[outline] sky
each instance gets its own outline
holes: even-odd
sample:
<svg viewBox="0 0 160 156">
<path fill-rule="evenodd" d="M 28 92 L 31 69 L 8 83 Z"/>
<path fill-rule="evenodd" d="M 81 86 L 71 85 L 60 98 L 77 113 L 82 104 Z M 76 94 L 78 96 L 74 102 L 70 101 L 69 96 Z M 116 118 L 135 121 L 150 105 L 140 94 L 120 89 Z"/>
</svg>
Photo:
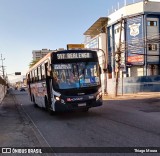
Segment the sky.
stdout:
<svg viewBox="0 0 160 156">
<path fill-rule="evenodd" d="M 13 76 L 13 73 L 20 72 L 25 75 L 29 67 L 29 64 L 32 60 L 32 50 L 40 50 L 45 48 L 53 50 L 60 48 L 66 48 L 66 44 L 76 44 L 83 43 L 85 38 L 83 34 L 98 18 L 108 16 L 108 12 L 115 8 L 116 10 L 119 3 L 123 7 L 125 0 L 111 0 L 113 1 L 105 0 L 0 0 L 0 53 L 5 60 L 3 60 L 3 64 L 5 67 L 5 73 L 7 73 L 10 80 L 16 79 L 20 78 L 17 76 Z M 134 0 L 126 0 L 127 3 L 134 2 Z M 0 66 L 2 65 L 2 61 L 0 59 Z M 0 75 L 2 75 L 1 69 L 0 67 Z"/>
</svg>

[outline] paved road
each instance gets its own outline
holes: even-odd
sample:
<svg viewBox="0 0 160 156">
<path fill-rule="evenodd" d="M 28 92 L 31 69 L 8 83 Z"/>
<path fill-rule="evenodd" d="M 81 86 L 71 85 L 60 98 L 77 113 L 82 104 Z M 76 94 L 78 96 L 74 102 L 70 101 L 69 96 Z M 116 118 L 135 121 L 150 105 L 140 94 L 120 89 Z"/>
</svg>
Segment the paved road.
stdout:
<svg viewBox="0 0 160 156">
<path fill-rule="evenodd" d="M 47 112 L 42 109 L 38 108 L 34 108 L 33 104 L 30 102 L 29 98 L 25 92 L 17 92 L 19 91 L 13 93 L 17 101 L 22 107 L 24 111 L 30 119 L 44 140 L 45 144 L 52 147 L 159 147 L 160 145 L 160 103 L 160 99 L 158 95 L 154 95 L 151 99 L 147 96 L 142 96 L 139 98 L 134 97 L 127 99 L 117 99 L 105 100 L 102 107 L 90 109 L 88 113 L 81 112 L 65 113 L 61 113 L 55 116 L 50 116 Z"/>
</svg>

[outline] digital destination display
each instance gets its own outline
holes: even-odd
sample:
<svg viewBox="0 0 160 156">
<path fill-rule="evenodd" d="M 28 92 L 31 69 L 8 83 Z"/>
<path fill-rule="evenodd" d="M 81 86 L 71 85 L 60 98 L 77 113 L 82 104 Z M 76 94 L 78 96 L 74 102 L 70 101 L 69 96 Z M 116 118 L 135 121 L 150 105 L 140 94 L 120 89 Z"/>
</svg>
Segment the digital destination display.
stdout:
<svg viewBox="0 0 160 156">
<path fill-rule="evenodd" d="M 58 60 L 63 59 L 75 59 L 84 58 L 82 59 L 88 58 L 92 58 L 92 54 L 90 53 L 63 53 L 61 54 L 57 54 L 57 59 L 60 59 Z"/>
<path fill-rule="evenodd" d="M 55 64 L 54 67 L 54 69 L 72 69 L 72 68 L 71 64 Z"/>
</svg>

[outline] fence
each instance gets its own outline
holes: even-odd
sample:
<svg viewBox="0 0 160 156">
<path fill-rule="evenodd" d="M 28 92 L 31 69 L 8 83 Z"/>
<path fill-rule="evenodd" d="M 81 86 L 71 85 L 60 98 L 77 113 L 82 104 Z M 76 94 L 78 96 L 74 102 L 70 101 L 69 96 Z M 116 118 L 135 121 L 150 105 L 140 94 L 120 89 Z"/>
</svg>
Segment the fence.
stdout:
<svg viewBox="0 0 160 156">
<path fill-rule="evenodd" d="M 160 75 L 156 75 L 158 76 L 147 76 L 135 77 L 131 77 L 119 78 L 118 83 L 119 81 L 118 86 L 118 94 L 136 93 L 141 92 L 160 92 Z M 107 88 L 108 94 L 113 94 L 114 96 L 115 90 L 115 79 L 108 79 L 107 84 Z"/>
</svg>

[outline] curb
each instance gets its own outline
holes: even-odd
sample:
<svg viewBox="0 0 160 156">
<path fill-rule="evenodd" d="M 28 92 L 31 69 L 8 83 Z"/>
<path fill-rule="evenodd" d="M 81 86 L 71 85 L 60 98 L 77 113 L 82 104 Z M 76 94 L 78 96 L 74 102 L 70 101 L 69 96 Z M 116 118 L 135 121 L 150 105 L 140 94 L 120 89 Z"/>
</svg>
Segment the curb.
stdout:
<svg viewBox="0 0 160 156">
<path fill-rule="evenodd" d="M 138 98 L 160 98 L 160 92 L 142 92 L 138 93 L 126 94 L 120 95 L 116 95 L 118 96 L 112 95 L 103 95 L 103 100 L 110 100 L 125 99 L 123 100 L 127 99 L 131 99 L 135 98 L 133 99 Z"/>
</svg>

